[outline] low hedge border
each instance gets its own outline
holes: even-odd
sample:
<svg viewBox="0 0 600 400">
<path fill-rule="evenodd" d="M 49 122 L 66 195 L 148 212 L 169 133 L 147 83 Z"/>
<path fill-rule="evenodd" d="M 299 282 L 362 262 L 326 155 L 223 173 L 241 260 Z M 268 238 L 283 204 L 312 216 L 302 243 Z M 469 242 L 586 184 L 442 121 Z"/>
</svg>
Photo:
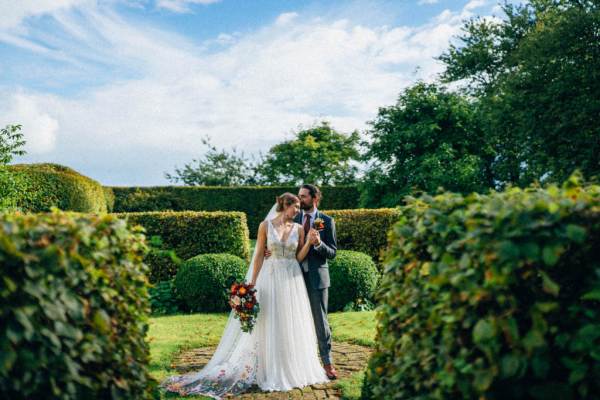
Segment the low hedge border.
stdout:
<svg viewBox="0 0 600 400">
<path fill-rule="evenodd" d="M 249 259 L 249 244 L 248 231 L 245 214 L 238 212 L 196 212 L 192 211 L 178 212 L 171 211 L 161 212 L 152 212 L 114 213 L 117 217 L 127 219 L 130 224 L 138 224 L 144 227 L 148 236 L 160 236 L 165 250 L 174 250 L 178 257 L 185 260 L 197 255 L 207 253 L 228 253 L 239 257 L 245 260 Z"/>
<path fill-rule="evenodd" d="M 388 240 L 388 233 L 392 227 L 400 219 L 400 210 L 391 208 L 385 208 L 381 209 L 368 209 L 336 210 L 322 211 L 335 219 L 338 248 L 345 250 L 351 250 L 365 253 L 371 256 L 376 263 L 380 264 L 381 258 L 387 246 Z"/>
</svg>

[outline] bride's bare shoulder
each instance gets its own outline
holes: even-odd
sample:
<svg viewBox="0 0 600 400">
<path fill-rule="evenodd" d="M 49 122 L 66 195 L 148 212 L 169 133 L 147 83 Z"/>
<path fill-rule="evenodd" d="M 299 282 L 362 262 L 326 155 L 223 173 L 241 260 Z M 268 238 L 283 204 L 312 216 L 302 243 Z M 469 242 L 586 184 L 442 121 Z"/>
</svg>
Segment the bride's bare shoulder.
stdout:
<svg viewBox="0 0 600 400">
<path fill-rule="evenodd" d="M 259 236 L 261 233 L 266 233 L 267 229 L 267 221 L 263 221 L 259 224 L 258 232 Z"/>
</svg>

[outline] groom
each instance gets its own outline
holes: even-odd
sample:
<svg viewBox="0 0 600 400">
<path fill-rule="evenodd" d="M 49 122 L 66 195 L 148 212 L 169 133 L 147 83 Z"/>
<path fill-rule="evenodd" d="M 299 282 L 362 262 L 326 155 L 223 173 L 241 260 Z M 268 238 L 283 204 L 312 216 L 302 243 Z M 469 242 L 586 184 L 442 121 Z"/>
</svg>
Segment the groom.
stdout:
<svg viewBox="0 0 600 400">
<path fill-rule="evenodd" d="M 328 298 L 328 290 L 330 283 L 329 270 L 327 260 L 335 258 L 337 247 L 335 227 L 335 223 L 332 218 L 321 212 L 317 208 L 322 196 L 318 187 L 311 184 L 303 184 L 299 190 L 300 205 L 302 210 L 296 217 L 295 221 L 303 226 L 305 233 L 305 238 L 311 242 L 312 246 L 307 256 L 301 265 L 310 303 L 319 345 L 319 350 L 325 371 L 329 379 L 337 379 L 338 375 L 332 364 L 331 355 L 331 332 L 327 318 Z M 314 227 L 315 219 L 321 219 L 324 223 L 324 229 L 317 231 Z"/>
</svg>

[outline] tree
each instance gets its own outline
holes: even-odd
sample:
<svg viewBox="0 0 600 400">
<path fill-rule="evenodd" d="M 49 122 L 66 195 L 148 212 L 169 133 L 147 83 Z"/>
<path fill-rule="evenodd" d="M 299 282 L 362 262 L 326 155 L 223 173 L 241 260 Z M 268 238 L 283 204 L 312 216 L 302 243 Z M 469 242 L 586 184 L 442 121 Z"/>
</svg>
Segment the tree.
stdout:
<svg viewBox="0 0 600 400">
<path fill-rule="evenodd" d="M 241 152 L 239 155 L 235 148 L 230 152 L 223 149 L 219 150 L 210 143 L 210 139 L 207 137 L 201 140 L 209 149 L 202 159 L 192 160 L 192 163 L 185 164 L 183 169 L 176 168 L 174 176 L 166 172 L 164 177 L 173 182 L 181 181 L 188 186 L 233 186 L 257 183 L 254 172 L 255 167 Z"/>
<path fill-rule="evenodd" d="M 8 125 L 4 128 L 0 129 L 0 165 L 5 165 L 11 162 L 14 156 L 21 156 L 26 154 L 26 151 L 18 149 L 26 144 L 26 140 L 22 140 L 24 136 L 21 132 L 22 125 Z"/>
<path fill-rule="evenodd" d="M 415 191 L 435 192 L 440 186 L 448 190 L 460 192 L 483 191 L 495 184 L 489 167 L 494 157 L 487 139 L 480 128 L 475 107 L 464 97 L 458 94 L 449 92 L 442 86 L 420 82 L 402 92 L 396 104 L 388 107 L 381 108 L 375 120 L 370 122 L 371 128 L 367 133 L 370 140 L 364 144 L 368 149 L 364 156 L 370 165 L 362 186 L 362 201 L 364 206 L 395 206 L 401 203 L 403 197 Z"/>
<path fill-rule="evenodd" d="M 587 0 L 532 0 L 528 4 L 516 6 L 506 4 L 503 8 L 506 18 L 500 21 L 476 19 L 466 23 L 460 46 L 453 46 L 439 58 L 447 65 L 442 78 L 444 82 L 465 82 L 465 89 L 479 100 L 482 122 L 487 133 L 494 136 L 496 158 L 492 167 L 499 182 L 525 185 L 533 181 L 565 181 L 576 168 L 588 177 L 600 175 L 600 126 L 597 119 L 600 114 L 600 2 Z"/>
<path fill-rule="evenodd" d="M 263 162 L 258 166 L 257 171 L 265 183 L 297 185 L 308 182 L 320 185 L 348 184 L 355 182 L 358 169 L 356 164 L 360 157 L 358 147 L 360 139 L 357 131 L 353 131 L 349 136 L 336 131 L 324 120 L 321 124 L 295 133 L 295 138 L 273 146 L 266 155 Z"/>
</svg>

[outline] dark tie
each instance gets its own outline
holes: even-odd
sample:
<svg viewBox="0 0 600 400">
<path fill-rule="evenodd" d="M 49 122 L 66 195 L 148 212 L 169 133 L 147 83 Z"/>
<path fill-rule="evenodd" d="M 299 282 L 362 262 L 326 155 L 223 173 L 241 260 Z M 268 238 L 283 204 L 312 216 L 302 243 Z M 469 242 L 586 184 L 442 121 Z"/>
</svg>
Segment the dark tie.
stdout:
<svg viewBox="0 0 600 400">
<path fill-rule="evenodd" d="M 310 229 L 310 221 L 311 215 L 309 214 L 305 214 L 305 218 L 303 226 L 305 234 L 305 236 L 307 235 Z"/>
</svg>

